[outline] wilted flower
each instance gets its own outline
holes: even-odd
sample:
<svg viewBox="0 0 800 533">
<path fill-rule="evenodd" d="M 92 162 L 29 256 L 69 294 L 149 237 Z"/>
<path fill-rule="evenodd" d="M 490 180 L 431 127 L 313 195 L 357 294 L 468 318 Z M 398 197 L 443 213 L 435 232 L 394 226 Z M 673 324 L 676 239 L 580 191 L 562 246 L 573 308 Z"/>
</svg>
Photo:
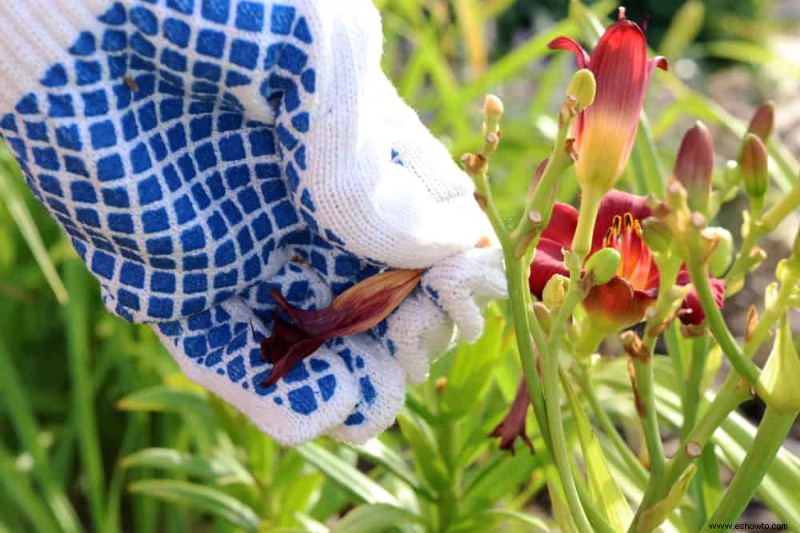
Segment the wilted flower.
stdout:
<svg viewBox="0 0 800 533">
<path fill-rule="evenodd" d="M 645 198 L 615 190 L 608 193 L 601 203 L 596 220 L 589 259 L 597 252 L 605 248 L 612 248 L 619 252 L 620 258 L 616 273 L 607 284 L 593 286 L 583 301 L 583 305 L 597 330 L 613 332 L 643 321 L 646 309 L 656 301 L 659 284 L 659 273 L 650 249 L 642 238 L 642 221 L 653 214 Z M 557 274 L 569 276 L 563 262 L 563 250 L 570 248 L 577 223 L 578 211 L 568 204 L 556 203 L 549 225 L 545 230 L 537 247 L 529 278 L 530 291 L 541 299 L 544 288 L 551 277 Z M 696 294 L 692 289 L 682 303 L 681 321 L 686 324 L 696 325 L 702 323 L 705 317 Z M 712 278 L 711 283 L 719 306 L 723 305 L 724 287 L 721 281 Z M 687 271 L 682 268 L 676 282 L 678 286 L 690 285 L 691 281 Z"/>
<path fill-rule="evenodd" d="M 521 438 L 533 454 L 534 448 L 532 443 L 526 432 L 526 425 L 527 413 L 530 402 L 530 398 L 524 377 L 521 379 L 515 398 L 509 411 L 502 421 L 497 425 L 489 437 L 500 437 L 500 449 L 514 453 L 514 443 L 517 438 Z"/>
<path fill-rule="evenodd" d="M 391 313 L 417 285 L 423 270 L 390 270 L 365 279 L 338 296 L 329 307 L 317 310 L 303 310 L 292 307 L 275 288 L 271 293 L 277 304 L 272 335 L 261 341 L 262 359 L 270 361 L 273 365 L 270 375 L 263 385 L 267 387 L 274 384 L 293 368 L 295 364 L 313 353 L 328 339 L 359 333 L 375 326 Z M 286 321 L 279 311 L 284 312 L 291 322 Z"/>
<path fill-rule="evenodd" d="M 548 44 L 549 48 L 568 50 L 576 55 L 579 69 L 588 68 L 595 77 L 596 91 L 593 104 L 576 117 L 573 130 L 577 155 L 576 172 L 584 192 L 589 185 L 602 194 L 612 188 L 627 163 L 636 134 L 646 92 L 653 70 L 657 66 L 666 70 L 669 64 L 663 57 L 647 59 L 647 46 L 644 32 L 640 26 L 624 17 L 624 11 L 620 9 L 620 20 L 607 29 L 590 56 L 576 41 L 566 37 L 559 37 Z"/>
</svg>

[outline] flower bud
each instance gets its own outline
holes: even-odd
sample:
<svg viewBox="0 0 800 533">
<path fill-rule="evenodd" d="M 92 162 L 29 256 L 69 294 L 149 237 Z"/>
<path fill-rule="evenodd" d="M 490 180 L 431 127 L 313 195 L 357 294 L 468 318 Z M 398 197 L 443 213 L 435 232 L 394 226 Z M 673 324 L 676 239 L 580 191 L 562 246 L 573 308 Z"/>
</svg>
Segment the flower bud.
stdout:
<svg viewBox="0 0 800 533">
<path fill-rule="evenodd" d="M 593 284 L 596 285 L 606 285 L 615 275 L 619 267 L 621 260 L 621 255 L 616 249 L 607 247 L 596 251 L 586 263 L 585 268 L 586 275 L 591 275 Z"/>
<path fill-rule="evenodd" d="M 711 181 L 713 170 L 713 142 L 708 130 L 701 122 L 697 122 L 694 126 L 687 131 L 682 141 L 677 157 L 673 176 L 687 189 L 689 206 L 692 210 L 706 213 L 711 189 Z"/>
<path fill-rule="evenodd" d="M 740 157 L 739 165 L 741 178 L 745 190 L 751 199 L 761 199 L 765 195 L 768 185 L 769 178 L 768 173 L 768 157 L 766 149 L 760 138 L 752 133 L 748 133 L 745 137 Z"/>
<path fill-rule="evenodd" d="M 563 302 L 567 294 L 569 282 L 569 278 L 560 274 L 555 274 L 550 279 L 545 286 L 542 295 L 542 301 L 548 309 L 552 310 L 558 308 Z"/>
<path fill-rule="evenodd" d="M 669 228 L 665 222 L 658 218 L 653 217 L 649 217 L 641 222 L 642 230 L 642 236 L 646 245 L 654 252 L 666 252 L 671 246 L 672 236 Z"/>
<path fill-rule="evenodd" d="M 573 105 L 576 113 L 581 112 L 592 104 L 594 100 L 596 92 L 596 83 L 593 73 L 588 69 L 584 68 L 577 71 L 572 77 L 567 88 L 567 97 L 574 102 Z"/>
<path fill-rule="evenodd" d="M 731 234 L 727 229 L 719 227 L 710 227 L 703 230 L 703 236 L 714 241 L 716 245 L 709 259 L 709 266 L 712 276 L 717 277 L 721 277 L 726 271 L 731 262 L 733 254 L 733 239 Z"/>
<path fill-rule="evenodd" d="M 502 115 L 504 111 L 504 105 L 499 97 L 492 94 L 488 94 L 485 99 L 483 111 L 486 117 L 490 119 L 499 119 Z"/>
<path fill-rule="evenodd" d="M 779 325 L 771 353 L 759 378 L 763 399 L 766 404 L 777 411 L 787 412 L 800 410 L 800 389 L 797 385 L 800 381 L 800 359 L 794 344 L 786 315 L 784 315 Z"/>
<path fill-rule="evenodd" d="M 756 135 L 762 142 L 766 143 L 773 130 L 774 124 L 774 102 L 768 101 L 759 106 L 752 117 L 748 127 L 747 133 Z"/>
</svg>

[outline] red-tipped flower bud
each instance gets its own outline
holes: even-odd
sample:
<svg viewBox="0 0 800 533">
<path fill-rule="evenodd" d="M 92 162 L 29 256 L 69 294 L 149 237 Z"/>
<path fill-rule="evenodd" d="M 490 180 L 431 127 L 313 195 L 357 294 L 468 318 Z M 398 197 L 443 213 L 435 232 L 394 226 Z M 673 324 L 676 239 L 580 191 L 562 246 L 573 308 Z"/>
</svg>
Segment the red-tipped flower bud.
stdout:
<svg viewBox="0 0 800 533">
<path fill-rule="evenodd" d="M 697 122 L 694 126 L 687 131 L 682 141 L 677 157 L 674 172 L 675 178 L 683 185 L 687 192 L 689 205 L 692 210 L 703 213 L 707 212 L 709 198 L 711 190 L 711 181 L 713 170 L 713 142 L 709 131 L 701 122 Z"/>
<path fill-rule="evenodd" d="M 744 188 L 748 195 L 753 199 L 761 199 L 765 195 L 768 185 L 769 178 L 768 173 L 768 155 L 765 146 L 759 137 L 749 132 L 745 137 L 742 149 L 739 163 L 740 173 Z"/>
<path fill-rule="evenodd" d="M 766 143 L 773 130 L 774 124 L 774 102 L 768 101 L 759 106 L 755 112 L 749 124 L 747 132 L 758 136 L 762 142 Z"/>
</svg>

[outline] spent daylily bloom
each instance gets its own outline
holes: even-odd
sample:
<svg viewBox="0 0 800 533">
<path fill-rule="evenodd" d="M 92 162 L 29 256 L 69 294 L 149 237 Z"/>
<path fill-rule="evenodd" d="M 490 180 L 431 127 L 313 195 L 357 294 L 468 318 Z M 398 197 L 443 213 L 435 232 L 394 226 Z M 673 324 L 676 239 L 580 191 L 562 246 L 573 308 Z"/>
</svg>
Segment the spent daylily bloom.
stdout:
<svg viewBox="0 0 800 533">
<path fill-rule="evenodd" d="M 639 25 L 625 18 L 624 12 L 621 8 L 620 19 L 606 30 L 590 56 L 575 40 L 562 36 L 550 41 L 549 48 L 567 50 L 576 54 L 579 69 L 588 68 L 594 76 L 596 84 L 596 92 L 593 104 L 577 116 L 573 125 L 574 145 L 577 154 L 576 173 L 584 194 L 589 190 L 602 194 L 612 188 L 627 163 L 636 134 L 646 92 L 655 66 L 667 70 L 668 64 L 664 57 L 647 58 L 647 46 L 644 32 Z"/>
<path fill-rule="evenodd" d="M 514 444 L 517 438 L 521 438 L 530 451 L 534 454 L 534 447 L 532 442 L 526 432 L 526 425 L 527 413 L 530 402 L 529 392 L 524 377 L 523 377 L 518 387 L 513 403 L 504 419 L 495 427 L 489 437 L 496 437 L 500 439 L 500 449 L 515 453 Z"/>
<path fill-rule="evenodd" d="M 613 189 L 603 199 L 596 219 L 591 248 L 587 261 L 594 253 L 605 248 L 612 248 L 619 252 L 621 259 L 616 273 L 607 284 L 593 286 L 583 301 L 583 306 L 598 330 L 610 333 L 638 323 L 644 319 L 646 310 L 656 301 L 659 284 L 659 272 L 650 249 L 645 243 L 642 236 L 642 221 L 651 216 L 652 212 L 645 198 Z M 578 218 L 578 211 L 569 204 L 556 203 L 551 219 L 538 244 L 529 276 L 530 291 L 541 299 L 545 287 L 550 278 L 557 274 L 568 276 L 568 271 L 563 263 L 564 258 L 563 249 L 570 249 Z M 685 325 L 700 325 L 705 317 L 693 288 L 684 299 L 679 317 Z M 724 294 L 724 284 L 719 280 L 711 278 L 711 283 L 718 305 L 722 305 Z M 682 268 L 675 283 L 680 287 L 692 284 L 686 269 Z"/>
<path fill-rule="evenodd" d="M 365 279 L 342 293 L 328 307 L 317 310 L 305 310 L 294 308 L 275 288 L 271 293 L 277 304 L 274 317 L 272 336 L 261 341 L 262 360 L 269 360 L 273 366 L 269 376 L 262 386 L 267 387 L 273 385 L 293 368 L 295 364 L 312 354 L 328 339 L 356 334 L 374 327 L 395 310 L 419 282 L 424 270 L 390 270 Z M 280 311 L 288 318 L 288 322 Z"/>
</svg>

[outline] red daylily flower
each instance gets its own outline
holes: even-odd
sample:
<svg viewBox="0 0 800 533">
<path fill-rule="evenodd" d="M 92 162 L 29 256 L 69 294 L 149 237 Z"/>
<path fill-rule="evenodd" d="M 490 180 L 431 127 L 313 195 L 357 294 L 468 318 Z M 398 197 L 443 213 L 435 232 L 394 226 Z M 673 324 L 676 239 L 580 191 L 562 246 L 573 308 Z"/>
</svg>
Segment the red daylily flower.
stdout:
<svg viewBox="0 0 800 533">
<path fill-rule="evenodd" d="M 667 70 L 668 64 L 664 57 L 647 58 L 647 46 L 644 32 L 640 26 L 624 17 L 624 10 L 620 9 L 620 19 L 606 30 L 590 56 L 576 41 L 562 35 L 548 44 L 549 48 L 567 50 L 576 55 L 579 68 L 587 68 L 593 73 L 596 83 L 596 91 L 594 103 L 576 117 L 573 127 L 578 158 L 575 164 L 577 177 L 584 190 L 587 185 L 592 186 L 602 193 L 612 188 L 627 163 L 636 134 L 646 92 L 655 66 Z"/>
<path fill-rule="evenodd" d="M 273 385 L 299 362 L 313 353 L 328 339 L 350 335 L 365 331 L 375 326 L 393 311 L 417 285 L 423 270 L 391 270 L 367 278 L 339 295 L 328 308 L 316 310 L 303 310 L 292 307 L 275 288 L 271 293 L 277 304 L 275 312 L 272 336 L 261 341 L 262 360 L 269 360 L 273 365 L 270 375 L 262 386 L 267 387 Z M 281 309 L 291 321 L 286 321 L 280 313 Z"/>
<path fill-rule="evenodd" d="M 602 331 L 614 332 L 644 320 L 646 309 L 656 301 L 659 283 L 659 273 L 650 251 L 642 237 L 641 221 L 653 214 L 645 198 L 613 189 L 602 200 L 596 220 L 589 257 L 597 251 L 606 247 L 614 248 L 620 253 L 621 261 L 616 274 L 608 284 L 593 287 L 583 301 L 583 305 L 596 327 Z M 556 203 L 550 222 L 545 230 L 537 247 L 529 278 L 530 291 L 540 298 L 546 284 L 554 274 L 570 275 L 563 264 L 563 249 L 570 249 L 577 223 L 578 211 L 568 204 Z M 697 325 L 702 323 L 705 317 L 694 289 L 684 299 L 679 317 L 684 324 Z M 710 279 L 717 303 L 721 307 L 724 297 L 724 284 L 720 280 Z M 679 287 L 691 284 L 688 272 L 682 267 L 676 282 Z"/>
</svg>

